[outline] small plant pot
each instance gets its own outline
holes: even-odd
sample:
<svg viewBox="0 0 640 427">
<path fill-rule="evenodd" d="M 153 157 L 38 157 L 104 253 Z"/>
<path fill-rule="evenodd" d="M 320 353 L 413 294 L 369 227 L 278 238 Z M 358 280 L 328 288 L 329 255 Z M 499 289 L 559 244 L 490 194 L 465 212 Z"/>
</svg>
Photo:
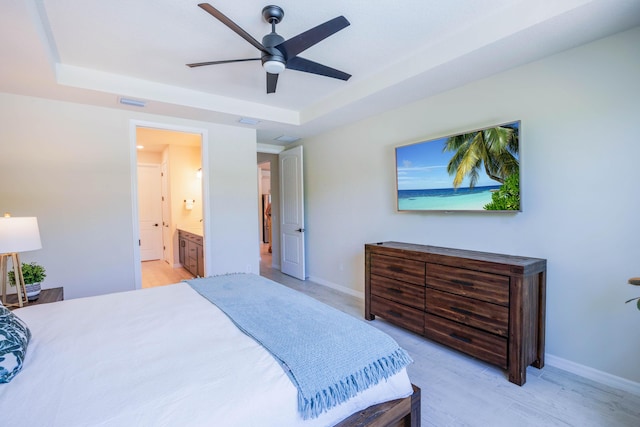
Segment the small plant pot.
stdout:
<svg viewBox="0 0 640 427">
<path fill-rule="evenodd" d="M 28 301 L 32 301 L 37 300 L 40 294 L 41 290 L 41 284 L 39 283 L 36 283 L 32 284 L 27 284 L 25 285 L 26 289 L 26 294 Z"/>
</svg>

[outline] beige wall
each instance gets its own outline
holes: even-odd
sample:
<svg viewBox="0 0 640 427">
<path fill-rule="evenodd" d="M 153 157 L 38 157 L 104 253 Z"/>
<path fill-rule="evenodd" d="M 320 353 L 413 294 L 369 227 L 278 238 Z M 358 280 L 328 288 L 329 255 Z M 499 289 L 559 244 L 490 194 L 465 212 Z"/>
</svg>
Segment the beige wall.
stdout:
<svg viewBox="0 0 640 427">
<path fill-rule="evenodd" d="M 548 262 L 547 351 L 551 361 L 569 368 L 573 364 L 630 381 L 640 382 L 640 312 L 623 301 L 638 295 L 638 289 L 626 284 L 628 278 L 640 275 L 640 193 L 638 189 L 640 148 L 640 27 L 412 104 L 408 106 L 331 132 L 305 142 L 305 185 L 307 208 L 308 273 L 313 280 L 361 294 L 364 287 L 364 243 L 391 240 L 546 258 Z M 523 212 L 518 214 L 402 213 L 395 212 L 395 146 L 519 119 L 522 120 L 521 148 Z"/>
<path fill-rule="evenodd" d="M 177 230 L 179 227 L 185 229 L 198 228 L 203 226 L 203 205 L 202 180 L 196 176 L 196 172 L 201 166 L 201 155 L 199 147 L 187 147 L 170 145 L 166 151 L 168 158 L 168 177 L 170 184 L 171 220 L 171 228 L 173 255 L 173 262 L 175 266 L 179 265 L 178 240 Z M 184 201 L 188 199 L 195 200 L 192 210 L 186 210 Z"/>
<path fill-rule="evenodd" d="M 251 270 L 258 271 L 258 232 L 254 218 L 257 210 L 256 161 L 256 143 L 254 130 L 179 119 L 8 94 L 0 94 L 0 212 L 9 211 L 15 216 L 38 216 L 43 249 L 23 254 L 23 261 L 38 260 L 48 269 L 43 287 L 64 286 L 66 298 L 72 298 L 134 289 L 140 266 L 135 261 L 132 185 L 132 167 L 135 163 L 131 138 L 132 123 L 136 121 L 199 130 L 207 136 L 203 143 L 209 170 L 205 187 L 211 201 L 209 215 L 205 218 L 209 231 L 207 242 L 206 261 L 210 274 Z"/>
</svg>

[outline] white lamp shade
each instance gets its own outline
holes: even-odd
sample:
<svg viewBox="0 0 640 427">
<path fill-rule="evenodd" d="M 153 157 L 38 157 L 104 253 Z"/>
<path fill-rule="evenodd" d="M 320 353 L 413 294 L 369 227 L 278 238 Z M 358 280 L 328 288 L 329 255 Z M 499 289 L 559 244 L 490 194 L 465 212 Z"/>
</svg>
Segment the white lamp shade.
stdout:
<svg viewBox="0 0 640 427">
<path fill-rule="evenodd" d="M 42 248 L 37 220 L 37 217 L 0 217 L 0 254 L 22 252 L 40 249 Z"/>
</svg>

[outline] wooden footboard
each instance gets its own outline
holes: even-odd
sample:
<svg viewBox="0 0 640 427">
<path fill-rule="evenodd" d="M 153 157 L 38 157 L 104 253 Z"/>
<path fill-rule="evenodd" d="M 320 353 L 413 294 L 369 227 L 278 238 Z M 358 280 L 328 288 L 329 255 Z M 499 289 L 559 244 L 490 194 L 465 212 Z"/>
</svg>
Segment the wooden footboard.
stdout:
<svg viewBox="0 0 640 427">
<path fill-rule="evenodd" d="M 338 427 L 420 427 L 421 423 L 421 390 L 417 386 L 413 385 L 413 394 L 405 398 L 391 401 L 372 406 L 352 415 L 335 426 Z"/>
</svg>

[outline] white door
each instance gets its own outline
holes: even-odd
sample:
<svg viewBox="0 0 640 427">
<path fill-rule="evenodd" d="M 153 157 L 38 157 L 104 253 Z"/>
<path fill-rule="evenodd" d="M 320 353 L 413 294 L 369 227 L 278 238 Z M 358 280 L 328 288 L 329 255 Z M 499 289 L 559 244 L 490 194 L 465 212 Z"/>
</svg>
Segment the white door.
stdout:
<svg viewBox="0 0 640 427">
<path fill-rule="evenodd" d="M 160 165 L 146 164 L 139 164 L 137 168 L 138 174 L 138 198 L 140 241 L 140 249 L 141 261 L 157 260 L 161 259 L 163 251 L 162 246 L 162 229 L 161 172 Z"/>
<path fill-rule="evenodd" d="M 305 260 L 304 208 L 303 179 L 303 156 L 302 145 L 292 149 L 284 151 L 279 154 L 280 175 L 280 225 L 281 239 L 280 243 L 281 251 L 281 271 L 286 274 L 302 280 L 306 280 Z"/>
</svg>

